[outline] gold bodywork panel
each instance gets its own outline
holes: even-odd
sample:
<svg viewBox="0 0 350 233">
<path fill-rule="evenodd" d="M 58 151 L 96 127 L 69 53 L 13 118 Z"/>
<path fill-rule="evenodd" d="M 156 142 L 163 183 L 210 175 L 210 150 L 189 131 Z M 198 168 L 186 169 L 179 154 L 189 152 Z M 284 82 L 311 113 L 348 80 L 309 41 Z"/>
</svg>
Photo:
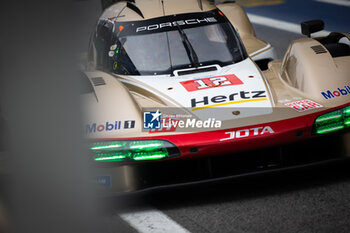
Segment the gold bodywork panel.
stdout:
<svg viewBox="0 0 350 233">
<path fill-rule="evenodd" d="M 285 82 L 286 86 L 301 94 L 303 94 L 307 97 L 321 102 L 325 98 L 319 93 L 329 90 L 334 91 L 347 85 L 350 85 L 350 56 L 337 57 L 333 58 L 331 55 L 321 43 L 316 40 L 309 38 L 305 38 L 294 41 L 290 46 L 284 58 L 281 70 L 278 75 L 280 76 L 282 81 Z M 324 48 L 323 53 L 316 53 L 313 48 Z M 332 100 L 332 102 L 343 102 L 342 98 Z"/>
</svg>

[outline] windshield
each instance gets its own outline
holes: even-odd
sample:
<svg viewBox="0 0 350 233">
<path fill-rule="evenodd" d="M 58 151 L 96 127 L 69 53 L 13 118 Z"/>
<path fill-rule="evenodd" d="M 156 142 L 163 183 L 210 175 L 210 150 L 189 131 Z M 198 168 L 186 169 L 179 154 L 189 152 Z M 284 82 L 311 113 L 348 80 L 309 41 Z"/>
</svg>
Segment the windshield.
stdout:
<svg viewBox="0 0 350 233">
<path fill-rule="evenodd" d="M 119 23 L 109 21 L 109 29 L 114 32 L 107 33 L 103 33 L 103 28 L 106 28 L 106 22 L 97 29 L 101 31 L 97 36 L 95 42 L 95 47 L 100 52 L 98 56 L 98 63 L 104 68 L 117 74 L 128 75 L 148 75 L 173 74 L 173 70 L 186 69 L 200 66 L 217 65 L 224 66 L 238 62 L 246 58 L 243 47 L 235 31 L 229 22 L 217 10 L 204 13 L 185 14 L 181 15 L 163 17 L 155 19 L 136 22 L 125 22 Z M 109 37 L 98 40 L 104 34 Z"/>
</svg>

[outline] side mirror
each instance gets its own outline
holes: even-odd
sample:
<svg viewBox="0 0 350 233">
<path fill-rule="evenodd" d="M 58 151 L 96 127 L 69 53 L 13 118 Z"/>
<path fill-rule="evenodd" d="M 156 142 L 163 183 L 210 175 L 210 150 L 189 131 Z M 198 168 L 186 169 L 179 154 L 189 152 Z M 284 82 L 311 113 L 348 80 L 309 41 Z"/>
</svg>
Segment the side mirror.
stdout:
<svg viewBox="0 0 350 233">
<path fill-rule="evenodd" d="M 307 36 L 310 37 L 312 33 L 318 32 L 324 30 L 325 25 L 323 21 L 321 20 L 312 20 L 310 21 L 306 21 L 301 23 L 301 30 L 302 34 Z"/>
</svg>

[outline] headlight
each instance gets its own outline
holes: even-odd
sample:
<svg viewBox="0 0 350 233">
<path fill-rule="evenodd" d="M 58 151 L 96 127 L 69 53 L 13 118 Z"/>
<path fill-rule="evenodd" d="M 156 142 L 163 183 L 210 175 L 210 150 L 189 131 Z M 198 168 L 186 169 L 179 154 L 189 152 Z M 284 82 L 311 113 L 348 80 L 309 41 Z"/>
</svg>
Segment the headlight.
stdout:
<svg viewBox="0 0 350 233">
<path fill-rule="evenodd" d="M 180 154 L 178 148 L 173 144 L 167 141 L 161 140 L 140 140 L 136 141 L 108 141 L 96 142 L 92 143 L 90 149 L 93 154 L 93 160 L 99 162 L 113 162 L 134 161 L 138 161 L 157 160 L 179 156 Z"/>
<path fill-rule="evenodd" d="M 317 135 L 329 133 L 344 129 L 345 128 L 350 127 L 350 106 L 349 106 L 342 109 L 328 113 L 327 113 L 316 118 L 313 128 L 313 134 L 319 134 Z"/>
</svg>

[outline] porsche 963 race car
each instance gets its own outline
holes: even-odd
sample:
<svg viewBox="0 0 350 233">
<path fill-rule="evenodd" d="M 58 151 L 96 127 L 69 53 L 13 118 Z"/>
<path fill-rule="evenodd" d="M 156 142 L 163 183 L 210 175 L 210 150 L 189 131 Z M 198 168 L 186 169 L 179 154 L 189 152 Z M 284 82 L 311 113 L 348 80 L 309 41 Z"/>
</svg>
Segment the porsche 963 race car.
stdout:
<svg viewBox="0 0 350 233">
<path fill-rule="evenodd" d="M 90 150 L 92 163 L 98 168 L 97 182 L 108 191 L 129 191 L 167 185 L 206 181 L 239 175 L 316 163 L 349 155 L 350 99 L 350 35 L 345 33 L 332 33 L 324 37 L 311 38 L 310 34 L 324 29 L 324 22 L 317 20 L 303 23 L 301 29 L 307 37 L 293 41 L 282 60 L 277 60 L 274 48 L 269 44 L 257 38 L 245 11 L 232 0 L 218 4 L 207 0 L 137 0 L 132 1 L 115 1 L 105 9 L 98 22 L 90 43 L 88 67 L 83 77 L 87 90 L 82 96 L 86 119 L 84 127 L 86 136 L 91 142 Z"/>
</svg>

